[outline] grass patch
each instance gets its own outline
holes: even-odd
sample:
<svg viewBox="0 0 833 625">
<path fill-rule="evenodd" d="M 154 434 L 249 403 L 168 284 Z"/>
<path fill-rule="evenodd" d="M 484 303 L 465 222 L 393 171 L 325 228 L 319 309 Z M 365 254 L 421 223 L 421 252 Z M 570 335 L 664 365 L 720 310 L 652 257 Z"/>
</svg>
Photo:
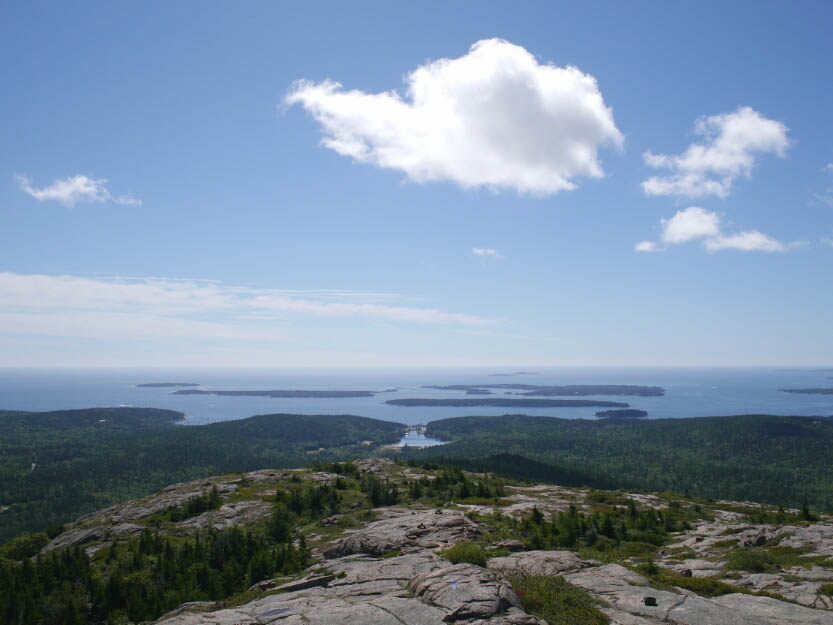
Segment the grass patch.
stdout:
<svg viewBox="0 0 833 625">
<path fill-rule="evenodd" d="M 608 625 L 610 621 L 609 617 L 599 610 L 596 603 L 585 591 L 570 584 L 561 577 L 541 576 L 512 575 L 510 581 L 525 611 L 546 620 L 551 625 Z"/>
<path fill-rule="evenodd" d="M 805 556 L 809 549 L 783 546 L 777 546 L 768 549 L 764 548 L 738 547 L 730 552 L 727 559 L 727 569 L 746 571 L 754 573 L 771 573 L 779 570 L 799 566 L 808 569 L 814 565 L 829 566 L 830 560 L 828 556 Z"/>
<path fill-rule="evenodd" d="M 454 564 L 463 563 L 470 563 L 478 566 L 485 567 L 487 563 L 488 555 L 484 549 L 471 541 L 463 541 L 440 554 Z"/>
<path fill-rule="evenodd" d="M 827 583 L 821 585 L 818 592 L 825 595 L 833 597 L 833 583 Z"/>
</svg>

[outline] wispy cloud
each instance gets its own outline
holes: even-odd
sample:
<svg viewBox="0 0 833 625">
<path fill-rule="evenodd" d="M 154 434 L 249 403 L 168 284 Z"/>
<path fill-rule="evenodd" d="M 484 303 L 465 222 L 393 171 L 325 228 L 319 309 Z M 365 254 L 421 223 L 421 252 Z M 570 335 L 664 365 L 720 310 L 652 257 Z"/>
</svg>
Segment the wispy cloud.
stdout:
<svg viewBox="0 0 833 625">
<path fill-rule="evenodd" d="M 649 151 L 643 155 L 647 165 L 654 168 L 670 170 L 670 175 L 650 177 L 641 184 L 644 192 L 649 195 L 672 195 L 696 198 L 711 195 L 723 198 L 728 196 L 736 179 L 741 175 L 749 176 L 756 164 L 758 155 L 771 154 L 784 157 L 788 146 L 787 127 L 781 122 L 763 117 L 759 112 L 749 107 L 743 107 L 733 112 L 702 118 L 695 124 L 695 133 L 703 137 L 703 142 L 691 144 L 686 151 L 678 155 L 656 154 Z"/>
<path fill-rule="evenodd" d="M 545 195 L 576 188 L 575 178 L 604 176 L 597 154 L 600 145 L 622 146 L 624 139 L 614 122 L 611 109 L 607 107 L 594 77 L 575 68 L 541 63 L 523 47 L 496 38 L 476 42 L 466 55 L 453 59 L 442 59 L 424 64 L 407 75 L 405 97 L 394 91 L 374 93 L 343 89 L 342 84 L 328 80 L 318 83 L 302 80 L 295 83 L 284 100 L 285 105 L 301 104 L 322 127 L 324 146 L 357 161 L 404 172 L 412 182 L 451 181 L 465 188 L 513 189 L 521 193 Z"/>
<path fill-rule="evenodd" d="M 106 188 L 107 179 L 96 179 L 83 175 L 77 175 L 63 179 L 57 179 L 50 185 L 40 188 L 34 187 L 28 177 L 21 175 L 16 176 L 20 189 L 39 201 L 56 201 L 67 206 L 71 207 L 78 203 L 99 203 L 112 202 L 118 204 L 132 206 L 140 206 L 142 201 L 129 195 L 114 195 Z"/>
<path fill-rule="evenodd" d="M 498 260 L 504 259 L 504 256 L 497 250 L 492 248 L 472 247 L 472 253 L 476 256 L 483 258 L 489 258 L 493 259 Z"/>
<path fill-rule="evenodd" d="M 811 194 L 812 201 L 833 208 L 833 187 L 828 187 L 823 192 Z M 833 174 L 833 163 L 829 163 L 821 170 L 826 173 Z"/>
<path fill-rule="evenodd" d="M 692 206 L 676 212 L 672 218 L 661 220 L 661 234 L 660 239 L 663 246 L 651 241 L 640 242 L 634 247 L 637 252 L 654 252 L 663 251 L 667 246 L 696 241 L 701 241 L 705 249 L 712 252 L 731 249 L 745 251 L 782 252 L 792 248 L 807 245 L 803 241 L 786 244 L 756 230 L 751 230 L 727 235 L 723 232 L 720 214 L 696 206 Z"/>
<path fill-rule="evenodd" d="M 397 304 L 396 296 L 340 291 L 285 291 L 225 285 L 220 282 L 158 278 L 93 278 L 63 275 L 57 276 L 0 272 L 0 334 L 37 334 L 44 335 L 114 337 L 169 336 L 224 339 L 286 341 L 292 338 L 291 328 L 315 318 L 373 320 L 406 324 L 428 324 L 473 327 L 495 326 L 495 321 L 479 316 Z"/>
</svg>

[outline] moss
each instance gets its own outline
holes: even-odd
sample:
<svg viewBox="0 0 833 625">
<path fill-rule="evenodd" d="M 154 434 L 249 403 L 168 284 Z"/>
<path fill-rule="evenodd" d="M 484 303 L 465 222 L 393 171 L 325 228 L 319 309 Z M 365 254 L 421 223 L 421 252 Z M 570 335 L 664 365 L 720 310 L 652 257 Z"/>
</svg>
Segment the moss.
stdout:
<svg viewBox="0 0 833 625">
<path fill-rule="evenodd" d="M 524 610 L 547 621 L 551 625 L 606 625 L 610 622 L 609 617 L 599 610 L 596 603 L 585 591 L 570 584 L 561 577 L 514 575 L 510 577 L 510 582 L 518 596 Z"/>
</svg>

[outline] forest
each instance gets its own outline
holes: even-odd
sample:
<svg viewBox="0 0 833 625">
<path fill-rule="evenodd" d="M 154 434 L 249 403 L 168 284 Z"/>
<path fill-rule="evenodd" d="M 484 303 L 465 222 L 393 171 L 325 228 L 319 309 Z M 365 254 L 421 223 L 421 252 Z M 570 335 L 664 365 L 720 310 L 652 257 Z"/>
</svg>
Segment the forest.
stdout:
<svg viewBox="0 0 833 625">
<path fill-rule="evenodd" d="M 462 417 L 429 422 L 425 435 L 449 441 L 446 445 L 407 452 L 408 457 L 435 460 L 497 471 L 519 478 L 601 488 L 627 488 L 685 493 L 702 497 L 747 500 L 799 507 L 805 500 L 818 509 L 833 510 L 833 466 L 829 461 L 833 440 L 833 418 L 753 415 L 675 419 L 607 419 L 598 421 L 515 415 L 492 417 Z"/>
<path fill-rule="evenodd" d="M 140 408 L 102 408 L 41 413 L 0 411 L 0 544 L 23 531 L 43 530 L 120 501 L 149 494 L 168 485 L 215 474 L 278 467 L 299 467 L 320 460 L 332 460 L 365 456 L 380 445 L 398 442 L 406 429 L 401 424 L 348 415 L 265 415 L 198 426 L 174 425 L 183 415 L 174 411 Z"/>
</svg>

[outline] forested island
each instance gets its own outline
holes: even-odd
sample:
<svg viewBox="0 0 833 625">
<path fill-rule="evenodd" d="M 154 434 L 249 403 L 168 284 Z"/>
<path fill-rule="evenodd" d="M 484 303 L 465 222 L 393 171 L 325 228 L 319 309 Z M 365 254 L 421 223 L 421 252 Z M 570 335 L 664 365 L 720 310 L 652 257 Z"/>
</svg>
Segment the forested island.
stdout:
<svg viewBox="0 0 833 625">
<path fill-rule="evenodd" d="M 799 388 L 795 389 L 778 389 L 782 392 L 796 394 L 810 394 L 829 395 L 833 395 L 833 388 Z"/>
<path fill-rule="evenodd" d="M 616 419 L 623 419 L 642 418 L 648 416 L 648 412 L 643 410 L 633 409 L 612 409 L 614 410 L 599 411 L 595 413 L 595 416 L 603 418 Z"/>
<path fill-rule="evenodd" d="M 172 394 L 189 395 L 241 396 L 269 397 L 278 398 L 343 398 L 372 397 L 380 391 L 352 390 L 212 390 L 182 389 Z"/>
<path fill-rule="evenodd" d="M 501 398 L 481 397 L 477 398 L 408 398 L 389 400 L 384 403 L 391 405 L 415 407 L 477 407 L 484 406 L 514 408 L 555 408 L 578 407 L 630 407 L 627 403 L 599 400 L 558 400 Z"/>
<path fill-rule="evenodd" d="M 559 396 L 604 395 L 637 396 L 662 396 L 665 392 L 664 388 L 656 386 L 628 385 L 540 385 L 505 383 L 498 383 L 494 384 L 469 384 L 447 385 L 436 385 L 422 386 L 426 388 L 441 390 L 464 391 L 491 389 L 498 389 L 518 391 L 523 391 L 516 394 L 528 396 Z"/>
<path fill-rule="evenodd" d="M 156 382 L 154 383 L 145 383 L 136 385 L 139 388 L 160 388 L 183 387 L 196 387 L 201 385 L 197 383 L 168 382 Z"/>
</svg>

